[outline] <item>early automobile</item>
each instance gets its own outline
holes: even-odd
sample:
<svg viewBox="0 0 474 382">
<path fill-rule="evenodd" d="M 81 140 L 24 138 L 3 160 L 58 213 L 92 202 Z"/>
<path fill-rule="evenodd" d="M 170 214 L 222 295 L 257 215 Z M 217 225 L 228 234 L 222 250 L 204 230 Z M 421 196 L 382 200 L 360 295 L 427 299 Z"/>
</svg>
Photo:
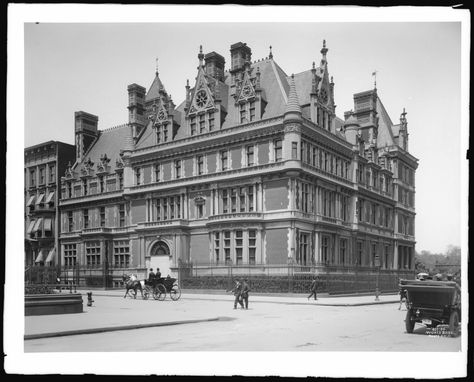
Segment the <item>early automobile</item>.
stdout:
<svg viewBox="0 0 474 382">
<path fill-rule="evenodd" d="M 406 329 L 407 333 L 413 333 L 415 323 L 420 323 L 430 328 L 435 328 L 439 325 L 449 325 L 449 334 L 454 337 L 458 335 L 459 331 L 459 324 L 461 321 L 461 298 L 460 287 L 456 282 L 450 281 L 414 280 L 400 280 L 400 289 L 406 291 L 407 305 L 407 313 L 405 321 Z"/>
</svg>

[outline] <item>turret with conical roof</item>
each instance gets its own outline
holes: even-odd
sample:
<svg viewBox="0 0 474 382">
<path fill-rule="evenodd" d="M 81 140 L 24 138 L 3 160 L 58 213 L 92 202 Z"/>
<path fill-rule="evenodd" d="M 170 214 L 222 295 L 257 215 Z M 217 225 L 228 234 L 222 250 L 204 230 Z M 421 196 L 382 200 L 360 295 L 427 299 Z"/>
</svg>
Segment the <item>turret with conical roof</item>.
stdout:
<svg viewBox="0 0 474 382">
<path fill-rule="evenodd" d="M 290 87 L 289 91 L 288 100 L 285 111 L 284 116 L 284 120 L 287 121 L 296 119 L 297 120 L 301 120 L 302 113 L 301 108 L 299 104 L 294 78 L 294 74 L 292 74 L 290 81 Z"/>
</svg>

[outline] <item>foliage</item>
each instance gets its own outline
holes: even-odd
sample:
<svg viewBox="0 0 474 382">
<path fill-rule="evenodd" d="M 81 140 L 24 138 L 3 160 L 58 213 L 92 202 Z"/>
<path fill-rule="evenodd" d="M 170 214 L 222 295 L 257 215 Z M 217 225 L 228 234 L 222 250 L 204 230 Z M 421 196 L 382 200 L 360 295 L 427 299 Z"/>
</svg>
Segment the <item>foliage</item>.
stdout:
<svg viewBox="0 0 474 382">
<path fill-rule="evenodd" d="M 53 294 L 54 287 L 50 285 L 42 284 L 32 284 L 28 285 L 25 285 L 25 295 L 44 294 Z"/>
<path fill-rule="evenodd" d="M 457 246 L 449 245 L 444 254 L 431 253 L 431 252 L 424 250 L 415 254 L 415 268 L 417 272 L 426 272 L 431 274 L 435 274 L 439 273 L 444 274 L 455 274 L 460 272 L 461 262 L 461 249 Z"/>
</svg>

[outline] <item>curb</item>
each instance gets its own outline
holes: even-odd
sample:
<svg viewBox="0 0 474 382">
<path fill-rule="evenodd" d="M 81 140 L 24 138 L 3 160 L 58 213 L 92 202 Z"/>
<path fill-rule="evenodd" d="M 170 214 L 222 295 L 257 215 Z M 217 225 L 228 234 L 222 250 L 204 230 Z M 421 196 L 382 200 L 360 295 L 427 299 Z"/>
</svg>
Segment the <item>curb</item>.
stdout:
<svg viewBox="0 0 474 382">
<path fill-rule="evenodd" d="M 111 327 L 94 328 L 86 329 L 80 329 L 67 331 L 57 332 L 43 333 L 24 335 L 24 340 L 29 340 L 47 338 L 66 336 L 100 333 L 106 332 L 137 329 L 165 326 L 185 324 L 205 322 L 213 321 L 217 321 L 221 318 L 216 317 L 215 318 L 201 319 L 188 320 L 178 321 L 173 321 L 158 323 L 144 324 L 126 325 Z"/>
</svg>

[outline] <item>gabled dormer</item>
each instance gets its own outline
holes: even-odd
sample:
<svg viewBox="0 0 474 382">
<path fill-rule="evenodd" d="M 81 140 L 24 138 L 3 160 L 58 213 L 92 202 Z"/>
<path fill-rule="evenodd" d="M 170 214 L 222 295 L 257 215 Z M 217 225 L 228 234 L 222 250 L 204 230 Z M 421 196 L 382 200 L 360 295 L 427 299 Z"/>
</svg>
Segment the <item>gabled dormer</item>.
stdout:
<svg viewBox="0 0 474 382">
<path fill-rule="evenodd" d="M 208 60 L 206 61 L 207 67 L 204 66 L 203 62 L 204 56 L 202 52 L 202 46 L 200 46 L 200 51 L 198 55 L 199 63 L 195 86 L 191 91 L 189 88 L 189 82 L 187 82 L 186 91 L 186 108 L 185 106 L 187 128 L 190 135 L 194 135 L 201 134 L 220 129 L 225 115 L 221 102 L 220 88 L 225 84 L 219 79 L 223 79 L 223 61 L 217 53 L 213 52 L 207 55 Z"/>
</svg>

